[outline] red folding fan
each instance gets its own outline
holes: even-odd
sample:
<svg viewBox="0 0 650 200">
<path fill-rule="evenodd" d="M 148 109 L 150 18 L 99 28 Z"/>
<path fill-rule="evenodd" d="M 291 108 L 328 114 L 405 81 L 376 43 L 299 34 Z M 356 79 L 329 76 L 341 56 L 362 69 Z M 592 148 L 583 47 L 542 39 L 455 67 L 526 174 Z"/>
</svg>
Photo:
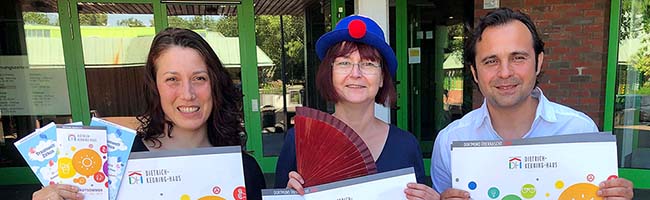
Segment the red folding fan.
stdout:
<svg viewBox="0 0 650 200">
<path fill-rule="evenodd" d="M 376 173 L 376 165 L 370 151 L 359 135 L 342 121 L 327 113 L 317 110 L 305 107 L 296 107 L 295 128 L 295 137 L 297 168 L 298 172 L 304 180 L 304 187 L 322 184 L 366 175 Z"/>
</svg>

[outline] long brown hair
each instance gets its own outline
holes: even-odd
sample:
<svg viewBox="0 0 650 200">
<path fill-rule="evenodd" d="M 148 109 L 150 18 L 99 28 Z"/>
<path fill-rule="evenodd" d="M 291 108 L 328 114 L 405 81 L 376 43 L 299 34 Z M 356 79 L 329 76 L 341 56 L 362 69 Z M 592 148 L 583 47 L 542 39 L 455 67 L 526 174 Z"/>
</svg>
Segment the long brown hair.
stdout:
<svg viewBox="0 0 650 200">
<path fill-rule="evenodd" d="M 162 109 L 159 92 L 156 83 L 156 69 L 155 62 L 158 57 L 167 50 L 172 47 L 181 47 L 194 49 L 199 53 L 208 67 L 208 72 L 211 82 L 213 104 L 211 113 L 207 121 L 207 130 L 209 142 L 213 146 L 241 145 L 240 133 L 244 132 L 242 125 L 242 118 L 243 118 L 241 101 L 242 97 L 241 93 L 234 85 L 230 76 L 213 50 L 205 40 L 198 34 L 188 29 L 172 28 L 167 28 L 156 35 L 153 41 L 150 49 L 145 67 L 145 80 L 144 91 L 146 110 L 143 114 L 137 117 L 141 124 L 138 130 L 138 134 L 145 140 L 151 141 L 157 146 L 162 145 L 158 138 L 165 132 L 165 126 L 167 126 L 167 136 L 172 138 L 171 134 L 174 124 L 165 118 L 165 114 Z"/>
</svg>

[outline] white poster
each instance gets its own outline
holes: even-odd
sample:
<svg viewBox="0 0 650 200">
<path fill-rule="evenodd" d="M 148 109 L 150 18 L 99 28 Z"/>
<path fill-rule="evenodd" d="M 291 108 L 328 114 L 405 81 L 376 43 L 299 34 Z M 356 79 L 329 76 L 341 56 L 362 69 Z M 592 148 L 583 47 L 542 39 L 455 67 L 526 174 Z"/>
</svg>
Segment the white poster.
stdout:
<svg viewBox="0 0 650 200">
<path fill-rule="evenodd" d="M 147 200 L 179 199 L 184 200 L 204 199 L 227 200 L 246 200 L 241 150 L 240 146 L 231 146 L 229 147 L 215 147 L 194 149 L 190 150 L 168 151 L 140 152 L 131 153 L 127 165 L 126 172 L 122 179 L 117 199 L 126 200 L 138 199 Z"/>
<path fill-rule="evenodd" d="M 65 68 L 62 66 L 31 66 L 29 65 L 27 56 L 0 56 L 0 109 L 3 115 L 70 115 L 70 109 L 69 100 Z"/>
<path fill-rule="evenodd" d="M 461 189 L 470 192 L 472 199 L 503 199 L 510 200 L 533 199 L 593 199 L 598 199 L 596 193 L 600 182 L 617 177 L 617 157 L 615 137 L 609 133 L 589 133 L 535 138 L 509 141 L 470 141 L 456 142 L 452 143 L 451 160 L 451 167 L 453 188 Z"/>
</svg>

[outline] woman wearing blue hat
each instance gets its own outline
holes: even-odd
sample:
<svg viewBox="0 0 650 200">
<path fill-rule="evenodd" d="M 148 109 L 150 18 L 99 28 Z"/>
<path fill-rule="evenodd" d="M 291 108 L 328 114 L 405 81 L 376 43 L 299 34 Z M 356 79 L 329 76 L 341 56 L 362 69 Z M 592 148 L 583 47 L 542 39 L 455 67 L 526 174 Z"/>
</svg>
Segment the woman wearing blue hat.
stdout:
<svg viewBox="0 0 650 200">
<path fill-rule="evenodd" d="M 405 194 L 408 199 L 439 199 L 439 195 L 431 188 L 423 184 L 425 179 L 422 157 L 418 142 L 412 134 L 393 125 L 386 123 L 375 117 L 374 108 L 374 102 L 389 107 L 393 106 L 396 98 L 395 90 L 392 80 L 396 73 L 397 61 L 394 52 L 386 42 L 382 29 L 373 20 L 362 16 L 354 15 L 343 18 L 337 25 L 334 30 L 323 35 L 316 43 L 316 51 L 321 61 L 316 77 L 316 83 L 321 96 L 327 100 L 335 103 L 335 111 L 334 116 L 344 122 L 358 133 L 370 150 L 379 173 L 409 167 L 414 167 L 418 183 L 411 183 L 405 186 Z M 276 167 L 276 179 L 275 186 L 292 188 L 303 194 L 303 179 L 296 171 L 295 135 L 293 130 L 289 130 Z"/>
</svg>

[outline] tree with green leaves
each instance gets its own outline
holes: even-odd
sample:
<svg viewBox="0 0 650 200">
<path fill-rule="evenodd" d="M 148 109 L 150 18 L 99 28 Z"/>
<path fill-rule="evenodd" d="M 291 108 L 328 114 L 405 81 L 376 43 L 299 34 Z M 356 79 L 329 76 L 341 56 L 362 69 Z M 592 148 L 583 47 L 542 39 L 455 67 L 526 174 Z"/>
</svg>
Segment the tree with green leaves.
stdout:
<svg viewBox="0 0 650 200">
<path fill-rule="evenodd" d="M 292 16 L 283 16 L 284 37 L 285 61 L 285 73 L 289 83 L 300 83 L 304 82 L 304 17 Z M 256 25 L 256 36 L 257 44 L 262 50 L 266 52 L 276 65 L 275 69 L 273 69 L 273 77 L 266 77 L 272 80 L 280 80 L 282 75 L 280 68 L 282 64 L 281 55 L 282 51 L 281 40 L 280 17 L 278 16 L 263 15 L 265 16 L 257 16 L 255 21 Z"/>
<path fill-rule="evenodd" d="M 122 26 L 135 27 L 145 27 L 144 23 L 141 21 L 137 19 L 133 18 L 129 18 L 127 19 L 126 19 L 118 21 L 118 25 Z"/>
<path fill-rule="evenodd" d="M 620 28 L 620 32 L 619 36 L 621 41 L 627 40 L 640 39 L 641 47 L 628 60 L 633 68 L 638 71 L 641 76 L 646 78 L 641 78 L 641 88 L 626 88 L 626 91 L 636 93 L 640 91 L 647 91 L 650 86 L 650 82 L 647 77 L 650 77 L 650 51 L 649 46 L 650 36 L 649 38 L 650 30 L 650 0 L 623 0 L 621 3 Z"/>
<path fill-rule="evenodd" d="M 180 17 L 176 16 L 169 16 L 168 21 L 169 27 L 186 28 L 186 29 L 195 30 L 200 30 L 209 29 L 209 27 L 214 27 L 216 23 L 217 20 L 213 19 L 212 17 L 206 16 L 195 16 L 191 18 L 187 19 L 184 19 Z"/>
<path fill-rule="evenodd" d="M 45 13 L 31 12 L 23 12 L 23 20 L 25 24 L 36 25 L 54 25 L 49 22 L 49 19 Z"/>
<path fill-rule="evenodd" d="M 108 19 L 107 14 L 79 14 L 79 21 L 80 25 L 93 26 L 106 26 L 107 24 Z"/>
<path fill-rule="evenodd" d="M 621 3 L 620 28 L 620 39 L 623 40 L 637 37 L 641 34 L 645 34 L 650 33 L 650 0 L 622 0 Z"/>
</svg>

